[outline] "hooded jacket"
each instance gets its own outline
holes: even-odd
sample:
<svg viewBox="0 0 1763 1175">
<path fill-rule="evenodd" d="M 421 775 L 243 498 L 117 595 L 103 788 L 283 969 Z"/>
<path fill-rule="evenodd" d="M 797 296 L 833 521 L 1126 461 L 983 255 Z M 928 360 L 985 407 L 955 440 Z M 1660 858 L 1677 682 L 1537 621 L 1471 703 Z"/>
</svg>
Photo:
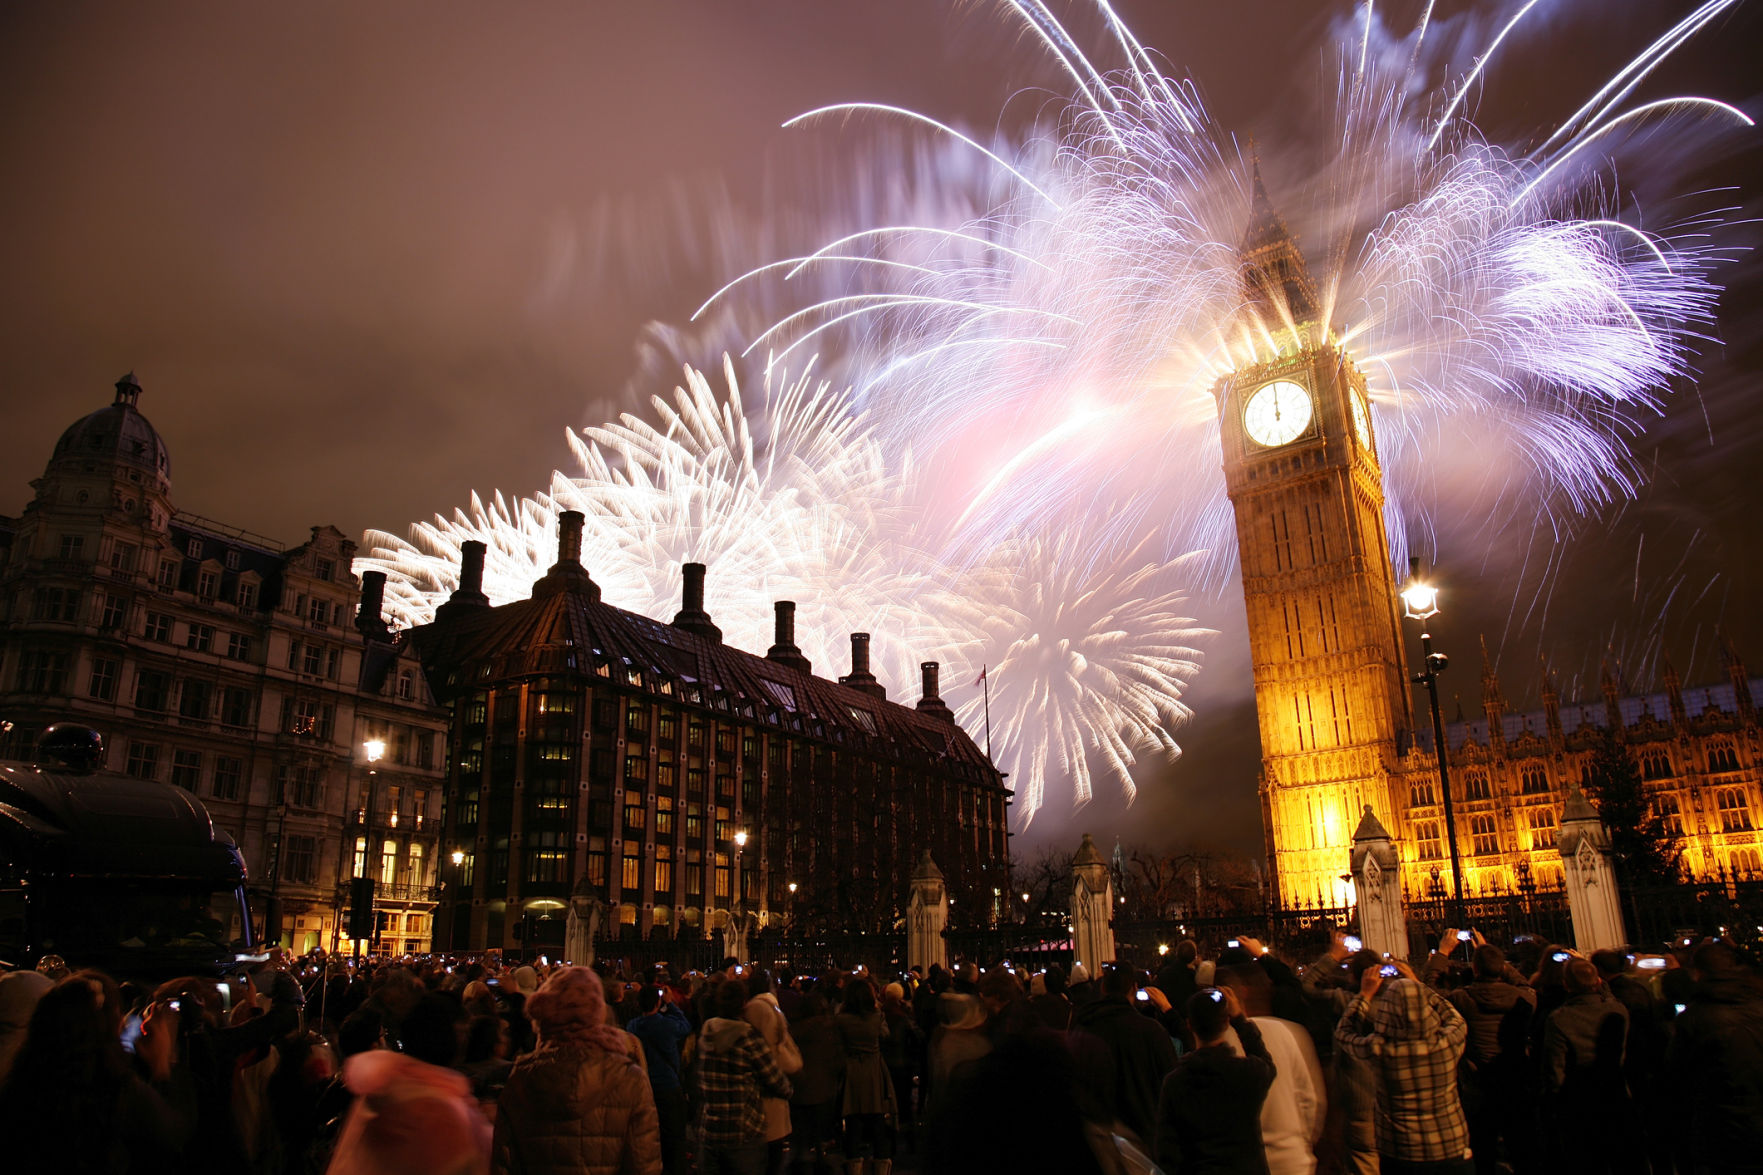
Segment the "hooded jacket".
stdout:
<svg viewBox="0 0 1763 1175">
<path fill-rule="evenodd" d="M 1689 1114 L 1687 1135 L 1696 1165 L 1716 1169 L 1752 1166 L 1763 1151 L 1763 983 L 1742 976 L 1702 983 L 1685 1012 L 1678 1017 L 1667 1064 L 1671 1079 Z"/>
<path fill-rule="evenodd" d="M 1335 1047 L 1375 1067 L 1377 1083 L 1376 1130 L 1379 1153 L 1387 1158 L 1416 1163 L 1463 1159 L 1469 1152 L 1469 1133 L 1458 1095 L 1456 1073 L 1467 1035 L 1467 1025 L 1461 1014 L 1437 992 L 1414 980 L 1402 978 L 1388 980 L 1372 1002 L 1359 995 L 1349 1005 L 1335 1033 Z"/>
<path fill-rule="evenodd" d="M 1451 995 L 1451 1002 L 1467 1021 L 1466 1057 L 1473 1066 L 1480 1069 L 1494 1063 L 1517 1064 L 1527 1052 L 1531 1017 L 1535 1014 L 1536 992 L 1527 985 L 1511 982 L 1511 974 L 1497 979 L 1479 978 Z"/>
<path fill-rule="evenodd" d="M 344 1083 L 356 1097 L 326 1175 L 478 1175 L 489 1170 L 491 1130 L 471 1094 L 469 1080 L 462 1074 L 388 1050 L 373 1050 L 350 1057 L 343 1068 Z"/>
<path fill-rule="evenodd" d="M 1550 1014 L 1545 1026 L 1542 1071 L 1545 1091 L 1602 1103 L 1610 1110 L 1627 1099 L 1622 1066 L 1629 1019 L 1625 1006 L 1603 990 L 1574 995 Z"/>
<path fill-rule="evenodd" d="M 527 1175 L 564 1175 L 568 1173 L 634 1173 L 638 1175 L 660 1175 L 661 1159 L 658 1120 L 647 1078 L 641 1066 L 628 1055 L 615 1054 L 582 1041 L 544 1046 L 516 1062 L 500 1100 L 494 1132 L 494 1172 Z"/>
<path fill-rule="evenodd" d="M 714 1017 L 705 1022 L 698 1038 L 697 1073 L 702 1095 L 698 1120 L 702 1142 L 705 1148 L 737 1147 L 764 1141 L 765 1119 L 762 1097 L 789 1098 L 792 1091 L 789 1081 L 782 1073 L 765 1042 L 746 1020 Z"/>
<path fill-rule="evenodd" d="M 778 1057 L 783 1041 L 790 1036 L 788 1024 L 776 997 L 769 991 L 750 998 L 743 1010 L 743 1017 L 762 1037 L 774 1060 Z M 763 1101 L 765 1120 L 765 1139 L 769 1142 L 787 1137 L 791 1132 L 789 1100 L 769 1095 Z"/>
<path fill-rule="evenodd" d="M 1104 1043 L 1112 1063 L 1109 1072 L 1088 1074 L 1118 1119 L 1143 1140 L 1149 1140 L 1156 1124 L 1158 1101 L 1163 1082 L 1176 1063 L 1178 1053 L 1168 1032 L 1156 1021 L 1140 1014 L 1124 998 L 1101 998 L 1077 1007 L 1073 1016 L 1073 1029 L 1087 1033 Z"/>
</svg>

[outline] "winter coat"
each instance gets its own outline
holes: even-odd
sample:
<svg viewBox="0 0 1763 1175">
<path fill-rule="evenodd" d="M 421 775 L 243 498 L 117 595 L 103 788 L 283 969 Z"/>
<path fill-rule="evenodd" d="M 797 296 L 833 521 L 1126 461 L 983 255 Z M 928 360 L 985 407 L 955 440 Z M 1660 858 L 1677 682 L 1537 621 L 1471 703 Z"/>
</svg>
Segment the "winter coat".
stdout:
<svg viewBox="0 0 1763 1175">
<path fill-rule="evenodd" d="M 660 1010 L 653 1015 L 639 1015 L 626 1023 L 625 1030 L 641 1042 L 652 1090 L 662 1092 L 682 1089 L 682 1050 L 684 1043 L 692 1034 L 690 1022 L 679 1008 L 664 1000 L 659 1005 Z"/>
<path fill-rule="evenodd" d="M 1477 1070 L 1491 1065 L 1516 1066 L 1527 1053 L 1530 1024 L 1536 1005 L 1536 993 L 1527 983 L 1513 982 L 1516 972 L 1497 979 L 1479 978 L 1450 995 L 1451 1002 L 1467 1022 L 1466 1058 Z"/>
<path fill-rule="evenodd" d="M 789 1098 L 792 1085 L 777 1065 L 770 1048 L 747 1021 L 713 1017 L 706 1021 L 697 1039 L 697 1078 L 700 1094 L 698 1123 L 701 1141 L 706 1149 L 734 1148 L 764 1141 L 765 1118 L 762 1097 Z"/>
<path fill-rule="evenodd" d="M 1157 1022 L 1143 1015 L 1121 998 L 1100 998 L 1078 1006 L 1073 1015 L 1073 1031 L 1085 1032 L 1105 1045 L 1111 1062 L 1106 1072 L 1086 1074 L 1119 1121 L 1143 1140 L 1149 1140 L 1156 1121 L 1158 1100 L 1165 1077 L 1175 1065 L 1178 1054 L 1171 1037 Z"/>
<path fill-rule="evenodd" d="M 478 1175 L 489 1170 L 491 1130 L 471 1094 L 469 1080 L 460 1073 L 387 1050 L 374 1050 L 354 1055 L 344 1064 L 343 1079 L 356 1098 L 338 1141 L 326 1175 Z"/>
<path fill-rule="evenodd" d="M 880 1044 L 887 1031 L 885 1017 L 877 1010 L 863 1016 L 843 1011 L 837 1014 L 834 1021 L 840 1035 L 846 1055 L 845 1082 L 842 1110 L 844 1116 L 878 1114 L 892 1121 L 897 1117 L 897 1105 L 892 1079 L 881 1056 Z"/>
<path fill-rule="evenodd" d="M 1628 1025 L 1627 1009 L 1603 990 L 1572 996 L 1549 1015 L 1544 1031 L 1544 1053 L 1541 1066 L 1544 1090 L 1568 1099 L 1601 1102 L 1624 1098 L 1623 1061 Z"/>
<path fill-rule="evenodd" d="M 778 1058 L 780 1044 L 790 1036 L 788 1024 L 775 996 L 768 992 L 752 997 L 743 1008 L 743 1018 L 761 1035 L 775 1062 Z M 769 1142 L 788 1137 L 791 1132 L 791 1120 L 788 1099 L 768 1096 L 763 1099 L 765 1119 L 765 1140 Z"/>
<path fill-rule="evenodd" d="M 1754 1166 L 1763 1152 L 1763 984 L 1748 977 L 1703 983 L 1693 1001 L 1677 1019 L 1668 1062 L 1672 1082 L 1688 1113 L 1686 1136 L 1696 1165 L 1714 1169 Z"/>
<path fill-rule="evenodd" d="M 793 1090 L 790 1102 L 798 1106 L 817 1106 L 833 1100 L 840 1094 L 846 1059 L 842 1039 L 830 1014 L 804 1016 L 792 1024 L 792 1035 L 803 1058 L 803 1068 L 791 1078 Z"/>
<path fill-rule="evenodd" d="M 1378 1087 L 1375 1119 L 1379 1153 L 1386 1158 L 1418 1164 L 1461 1160 L 1469 1154 L 1469 1135 L 1457 1088 L 1457 1067 L 1463 1053 L 1468 1028 L 1461 1014 L 1437 992 L 1416 981 L 1404 978 L 1387 981 L 1373 1002 L 1359 996 L 1351 1002 L 1335 1033 L 1336 1054 L 1343 1052 L 1376 1066 Z"/>
<path fill-rule="evenodd" d="M 494 1171 L 499 1175 L 566 1175 L 572 1173 L 659 1175 L 662 1167 L 657 1115 L 645 1070 L 628 1055 L 615 1055 L 589 1043 L 571 1042 L 555 1046 L 545 1045 L 515 1063 L 500 1099 L 494 1131 Z"/>
<path fill-rule="evenodd" d="M 1234 1023 L 1244 1055 L 1224 1044 L 1201 1048 L 1181 1058 L 1162 1085 L 1156 1118 L 1155 1158 L 1170 1175 L 1266 1175 L 1268 1167 L 1262 1136 L 1261 1109 L 1277 1072 L 1256 1025 L 1240 1017 Z"/>
</svg>

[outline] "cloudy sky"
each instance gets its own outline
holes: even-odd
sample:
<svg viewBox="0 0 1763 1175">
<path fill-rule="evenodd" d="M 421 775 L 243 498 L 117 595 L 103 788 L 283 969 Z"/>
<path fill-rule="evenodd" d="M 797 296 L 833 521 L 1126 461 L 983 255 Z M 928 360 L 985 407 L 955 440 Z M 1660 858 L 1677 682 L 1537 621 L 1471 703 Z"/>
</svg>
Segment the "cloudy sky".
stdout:
<svg viewBox="0 0 1763 1175">
<path fill-rule="evenodd" d="M 132 368 L 147 389 L 141 407 L 170 442 L 178 505 L 294 543 L 314 524 L 395 529 L 491 489 L 529 493 L 566 459 L 561 436 L 666 389 L 639 363 L 637 340 L 648 322 L 678 322 L 728 275 L 719 234 L 773 221 L 782 240 L 853 179 L 853 160 L 825 137 L 779 130 L 782 120 L 817 105 L 859 99 L 908 105 L 987 134 L 1022 87 L 1056 83 L 1044 60 L 987 5 L 933 0 L 576 0 L 570 3 L 8 4 L 0 18 L 0 252 L 8 279 L 0 287 L 1 512 L 17 512 L 61 428 L 109 400 L 112 381 Z M 1643 686 L 1665 653 L 1692 679 L 1713 675 L 1715 629 L 1728 631 L 1763 669 L 1759 560 L 1759 264 L 1733 267 L 1719 346 L 1636 446 L 1653 477 L 1640 499 L 1567 537 L 1559 577 L 1542 582 L 1533 556 L 1490 538 L 1452 565 L 1457 609 L 1434 630 L 1457 656 L 1454 686 L 1475 709 L 1475 638 L 1486 634 L 1517 702 L 1531 701 L 1539 652 L 1582 687 L 1611 655 Z M 1329 28 L 1345 14 L 1309 0 L 1201 4 L 1121 0 L 1120 12 L 1177 66 L 1192 70 L 1221 124 L 1261 140 L 1271 188 L 1299 181 L 1304 147 L 1292 142 L 1321 89 Z M 1178 768 L 1148 771 L 1133 827 L 1250 848 L 1260 840 L 1253 787 L 1256 743 L 1238 598 L 1205 603 L 1203 619 L 1217 628 Z M 1498 137 L 1543 127 L 1690 5 L 1555 1 L 1488 82 L 1480 119 Z M 1754 7 L 1709 32 L 1636 98 L 1697 90 L 1760 111 L 1753 72 L 1763 28 Z M 1725 137 L 1719 151 L 1663 161 L 1679 191 L 1738 185 L 1726 199 L 1756 215 L 1759 151 Z M 1127 827 L 1120 802 L 1104 796 L 1076 819 L 1050 806 L 1036 835 Z M 1501 9 L 1440 3 L 1439 14 L 1465 24 Z"/>
</svg>

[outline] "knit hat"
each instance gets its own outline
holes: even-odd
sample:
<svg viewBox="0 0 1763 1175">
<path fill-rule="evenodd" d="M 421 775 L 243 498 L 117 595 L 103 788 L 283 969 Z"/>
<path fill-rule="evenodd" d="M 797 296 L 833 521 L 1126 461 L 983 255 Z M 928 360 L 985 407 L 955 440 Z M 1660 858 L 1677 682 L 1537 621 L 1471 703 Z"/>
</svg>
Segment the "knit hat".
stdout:
<svg viewBox="0 0 1763 1175">
<path fill-rule="evenodd" d="M 523 995 L 530 996 L 537 991 L 540 985 L 536 970 L 531 965 L 523 965 L 513 970 L 512 976 L 515 989 Z"/>
<path fill-rule="evenodd" d="M 626 1034 L 607 1022 L 603 985 L 597 974 L 587 967 L 572 966 L 559 969 L 525 1002 L 525 1010 L 544 1044 L 589 1043 L 615 1054 L 627 1051 Z"/>
<path fill-rule="evenodd" d="M 1080 961 L 1074 963 L 1069 976 L 1070 983 L 1074 985 L 1091 981 L 1086 965 Z"/>
</svg>

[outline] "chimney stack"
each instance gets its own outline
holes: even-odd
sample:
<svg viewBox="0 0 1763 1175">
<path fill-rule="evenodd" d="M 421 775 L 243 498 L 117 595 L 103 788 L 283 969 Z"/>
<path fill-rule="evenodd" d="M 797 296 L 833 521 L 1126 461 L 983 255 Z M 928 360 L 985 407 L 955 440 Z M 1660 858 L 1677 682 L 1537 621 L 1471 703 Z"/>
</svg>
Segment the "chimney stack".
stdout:
<svg viewBox="0 0 1763 1175">
<path fill-rule="evenodd" d="M 707 569 L 705 563 L 685 563 L 682 568 L 683 577 L 682 608 L 673 619 L 673 626 L 695 634 L 716 643 L 722 642 L 722 633 L 704 609 L 704 582 Z"/>
<path fill-rule="evenodd" d="M 443 621 L 451 615 L 465 610 L 488 606 L 489 602 L 482 588 L 486 551 L 485 543 L 477 540 L 467 540 L 461 544 L 461 560 L 458 586 L 451 594 L 447 602 L 441 605 L 436 612 L 436 621 Z"/>
<path fill-rule="evenodd" d="M 600 600 L 600 589 L 591 579 L 581 563 L 581 548 L 585 517 L 582 512 L 571 510 L 558 514 L 558 560 L 534 586 L 533 597 L 546 597 L 567 591 L 573 591 L 586 595 L 592 603 Z"/>
<path fill-rule="evenodd" d="M 795 603 L 791 601 L 775 601 L 775 619 L 774 644 L 767 653 L 767 659 L 792 667 L 804 673 L 811 673 L 811 664 L 795 643 Z"/>
<path fill-rule="evenodd" d="M 355 626 L 366 638 L 383 640 L 389 638 L 389 631 L 382 618 L 384 594 L 387 577 L 383 571 L 365 571 L 361 577 L 361 595 Z"/>
<path fill-rule="evenodd" d="M 918 712 L 950 722 L 954 721 L 953 712 L 940 697 L 939 688 L 939 663 L 934 661 L 921 663 L 922 685 L 922 696 L 916 707 Z"/>
<path fill-rule="evenodd" d="M 870 633 L 851 633 L 852 673 L 839 679 L 840 683 L 880 699 L 886 699 L 886 691 L 871 671 L 869 653 Z"/>
</svg>

